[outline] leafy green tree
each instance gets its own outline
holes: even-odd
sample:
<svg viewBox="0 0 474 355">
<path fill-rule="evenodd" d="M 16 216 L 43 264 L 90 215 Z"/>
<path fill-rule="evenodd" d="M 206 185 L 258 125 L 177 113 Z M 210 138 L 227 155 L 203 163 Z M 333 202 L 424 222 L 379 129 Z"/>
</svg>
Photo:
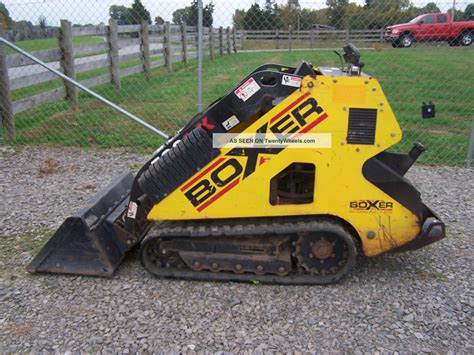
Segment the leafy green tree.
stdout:
<svg viewBox="0 0 474 355">
<path fill-rule="evenodd" d="M 47 28 L 47 20 L 45 16 L 41 15 L 38 20 L 39 26 L 40 29 L 44 29 Z"/>
<path fill-rule="evenodd" d="M 427 4 L 426 4 L 423 9 L 425 13 L 440 13 L 441 11 L 437 5 L 435 3 L 431 2 Z"/>
<path fill-rule="evenodd" d="M 233 24 L 236 29 L 243 29 L 243 21 L 246 14 L 246 11 L 241 9 L 236 9 L 233 16 Z"/>
<path fill-rule="evenodd" d="M 264 8 L 262 9 L 258 3 L 254 3 L 245 13 L 242 20 L 242 28 L 249 30 L 268 30 L 277 29 L 283 27 L 283 24 L 281 20 L 280 8 L 275 4 L 271 1 L 266 1 Z"/>
<path fill-rule="evenodd" d="M 474 20 L 474 3 L 469 3 L 471 4 L 468 4 L 464 11 L 463 18 L 463 19 L 467 21 L 472 20 Z"/>
<path fill-rule="evenodd" d="M 198 22 L 198 7 L 197 0 L 193 0 L 190 6 L 183 8 L 175 10 L 172 15 L 173 23 L 180 25 L 184 22 L 190 26 L 197 26 Z M 213 22 L 214 3 L 209 3 L 203 7 L 203 26 L 208 27 L 212 26 Z"/>
<path fill-rule="evenodd" d="M 140 0 L 135 0 L 132 4 L 131 9 L 125 6 L 119 5 L 111 5 L 109 9 L 109 14 L 111 18 L 116 19 L 119 25 L 140 24 L 142 21 L 146 21 L 151 24 L 151 17 L 149 12 L 143 5 Z"/>
<path fill-rule="evenodd" d="M 1 2 L 0 3 L 0 29 L 7 30 L 9 30 L 11 27 L 13 22 L 11 18 L 8 10 L 5 5 Z"/>
<path fill-rule="evenodd" d="M 23 20 L 19 20 L 21 21 L 13 21 L 12 25 L 12 29 L 20 31 L 25 30 L 30 30 L 34 28 L 33 24 L 29 21 Z"/>
<path fill-rule="evenodd" d="M 329 9 L 328 15 L 329 19 L 329 24 L 334 27 L 341 29 L 347 28 L 347 19 L 345 15 L 346 9 L 348 5 L 349 1 L 347 0 L 327 0 L 326 3 Z"/>
<path fill-rule="evenodd" d="M 130 9 L 125 6 L 117 5 L 111 5 L 109 9 L 109 14 L 111 18 L 117 20 L 119 26 L 120 25 L 126 25 L 131 24 L 129 16 L 129 10 Z"/>
<path fill-rule="evenodd" d="M 134 0 L 131 9 L 128 10 L 128 16 L 131 24 L 139 24 L 143 21 L 147 21 L 150 25 L 151 23 L 151 17 L 149 12 L 144 6 L 141 1 L 142 0 Z"/>
<path fill-rule="evenodd" d="M 157 25 L 161 25 L 165 23 L 165 20 L 160 16 L 156 16 L 154 22 L 155 20 L 155 24 Z"/>
</svg>

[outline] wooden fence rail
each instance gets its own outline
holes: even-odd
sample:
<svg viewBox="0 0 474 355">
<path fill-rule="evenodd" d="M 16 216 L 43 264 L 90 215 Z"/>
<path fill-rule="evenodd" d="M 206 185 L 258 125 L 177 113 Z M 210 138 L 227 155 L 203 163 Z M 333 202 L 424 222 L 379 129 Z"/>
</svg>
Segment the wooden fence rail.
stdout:
<svg viewBox="0 0 474 355">
<path fill-rule="evenodd" d="M 59 69 L 74 80 L 78 74 L 106 68 L 107 72 L 80 82 L 90 88 L 111 82 L 115 90 L 121 90 L 122 86 L 121 79 L 141 72 L 149 80 L 152 69 L 163 66 L 171 73 L 174 63 L 180 62 L 187 66 L 188 60 L 197 57 L 197 27 L 184 25 L 178 26 L 167 23 L 163 25 L 150 25 L 145 22 L 139 25 L 117 25 L 116 20 L 110 20 L 108 26 L 73 27 L 69 21 L 62 20 L 60 28 L 47 34 L 58 38 L 58 48 L 35 51 L 30 54 Z M 6 54 L 4 48 L 0 44 L 0 89 L 1 93 L 0 112 L 7 140 L 15 141 L 15 122 L 14 115 L 52 101 L 65 97 L 72 109 L 78 109 L 78 95 L 77 88 L 64 81 L 62 86 L 14 101 L 12 101 L 12 91 L 58 79 L 56 75 L 42 68 L 18 53 Z M 213 59 L 216 47 L 220 54 L 237 52 L 236 40 L 231 40 L 231 33 L 235 34 L 235 30 L 211 27 L 204 29 L 203 51 Z M 104 42 L 79 46 L 73 46 L 73 36 L 103 36 Z M 10 33 L 6 35 L 0 32 L 0 36 L 10 39 L 15 38 Z M 131 66 L 121 67 L 124 62 Z M 16 33 L 16 37 L 22 37 Z"/>
</svg>

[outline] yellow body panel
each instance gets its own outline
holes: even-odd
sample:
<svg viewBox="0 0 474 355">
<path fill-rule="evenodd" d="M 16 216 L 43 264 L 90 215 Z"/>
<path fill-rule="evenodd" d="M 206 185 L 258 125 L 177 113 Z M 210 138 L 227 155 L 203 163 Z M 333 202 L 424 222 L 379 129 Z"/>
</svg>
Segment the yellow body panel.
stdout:
<svg viewBox="0 0 474 355">
<path fill-rule="evenodd" d="M 244 169 L 249 160 L 248 156 L 226 156 L 231 148 L 223 148 L 220 155 L 192 178 L 152 208 L 148 215 L 148 220 L 180 220 L 236 218 L 274 216 L 327 215 L 337 216 L 350 224 L 359 235 L 365 255 L 373 256 L 408 242 L 416 237 L 420 230 L 420 221 L 412 212 L 364 178 L 361 167 L 367 160 L 398 142 L 401 138 L 401 130 L 386 98 L 377 80 L 367 77 L 341 77 L 319 76 L 312 78 L 308 76 L 303 79 L 302 87 L 244 130 L 245 133 L 254 132 L 268 122 L 267 130 L 274 124 L 278 124 L 278 118 L 291 113 L 291 109 L 311 98 L 316 101 L 322 112 L 312 112 L 306 117 L 305 122 L 299 129 L 311 133 L 331 133 L 332 147 L 327 149 L 305 148 L 287 148 L 276 154 L 259 154 L 254 172 L 244 178 L 244 171 L 234 177 L 235 169 L 228 161 L 234 158 Z M 294 162 L 311 163 L 316 167 L 313 203 L 292 205 L 270 205 L 270 179 Z M 377 109 L 377 125 L 374 145 L 346 144 L 349 107 Z M 194 206 L 186 196 L 187 191 L 205 178 L 216 192 L 198 206 Z M 373 209 L 358 209 L 353 206 L 354 201 L 364 201 L 368 200 L 383 201 L 389 208 Z M 227 182 L 219 187 L 219 181 Z M 220 168 L 218 172 L 216 181 L 216 170 Z"/>
</svg>

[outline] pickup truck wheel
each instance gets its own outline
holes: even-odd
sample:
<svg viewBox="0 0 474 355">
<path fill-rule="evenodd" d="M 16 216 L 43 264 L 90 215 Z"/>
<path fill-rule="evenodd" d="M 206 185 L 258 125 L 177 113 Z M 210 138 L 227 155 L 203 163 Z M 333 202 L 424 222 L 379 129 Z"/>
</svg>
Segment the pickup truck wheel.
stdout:
<svg viewBox="0 0 474 355">
<path fill-rule="evenodd" d="M 413 44 L 413 36 L 410 34 L 409 33 L 401 35 L 400 39 L 401 45 L 402 47 L 407 48 L 411 47 Z"/>
<path fill-rule="evenodd" d="M 459 42 L 464 46 L 468 46 L 472 44 L 473 43 L 474 31 L 465 31 L 460 35 Z"/>
<path fill-rule="evenodd" d="M 400 40 L 398 39 L 397 39 L 393 41 L 392 42 L 391 44 L 393 48 L 400 48 L 401 46 Z"/>
</svg>

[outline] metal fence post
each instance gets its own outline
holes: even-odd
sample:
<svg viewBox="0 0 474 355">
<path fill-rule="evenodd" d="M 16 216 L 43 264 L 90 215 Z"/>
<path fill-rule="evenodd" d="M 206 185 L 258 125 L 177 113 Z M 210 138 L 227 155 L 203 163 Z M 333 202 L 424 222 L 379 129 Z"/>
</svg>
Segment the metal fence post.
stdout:
<svg viewBox="0 0 474 355">
<path fill-rule="evenodd" d="M 214 29 L 211 25 L 209 28 L 209 43 L 210 59 L 213 60 L 214 58 Z"/>
<path fill-rule="evenodd" d="M 181 31 L 182 51 L 182 61 L 184 65 L 187 65 L 187 59 L 188 55 L 187 46 L 187 26 L 185 22 L 183 20 L 183 23 L 181 25 Z"/>
<path fill-rule="evenodd" d="M 13 111 L 13 107 L 10 88 L 8 70 L 6 59 L 6 55 L 4 46 L 0 41 L 0 116 L 7 140 L 12 142 L 16 140 L 16 134 L 15 121 Z M 3 37 L 3 32 L 0 28 L 0 36 Z"/>
<path fill-rule="evenodd" d="M 72 41 L 72 25 L 70 21 L 66 20 L 61 20 L 61 25 L 59 39 L 59 45 L 61 53 L 61 57 L 60 64 L 64 74 L 69 77 L 75 80 L 76 79 L 74 63 L 74 49 Z M 78 103 L 78 92 L 76 87 L 70 83 L 64 80 L 64 84 L 66 91 L 66 98 L 69 102 L 70 106 L 73 110 L 77 110 L 79 106 Z"/>
<path fill-rule="evenodd" d="M 223 56 L 224 49 L 223 48 L 223 27 L 219 27 L 219 52 L 220 56 Z"/>
<path fill-rule="evenodd" d="M 170 74 L 172 71 L 172 56 L 171 35 L 171 27 L 169 22 L 165 22 L 164 35 L 164 50 L 166 68 Z"/>
<path fill-rule="evenodd" d="M 118 27 L 117 20 L 111 19 L 109 20 L 108 35 L 108 39 L 109 49 L 108 53 L 109 59 L 111 79 L 112 84 L 115 90 L 119 91 L 121 88 L 121 84 L 119 66 L 119 59 L 118 54 L 119 50 L 118 43 Z"/>
<path fill-rule="evenodd" d="M 474 116 L 473 116 L 471 128 L 471 131 L 469 145 L 467 155 L 467 167 L 470 168 L 472 167 L 472 162 L 474 154 Z"/>
<path fill-rule="evenodd" d="M 289 47 L 289 51 L 293 50 L 292 49 L 292 25 L 289 25 L 288 29 Z"/>
<path fill-rule="evenodd" d="M 233 49 L 234 53 L 237 53 L 236 36 L 236 30 L 235 25 L 232 29 L 232 39 Z"/>
<path fill-rule="evenodd" d="M 202 96 L 203 90 L 203 75 L 202 71 L 203 65 L 203 4 L 202 0 L 198 0 L 197 5 L 198 3 L 198 62 L 198 113 L 202 111 L 202 100 L 203 100 Z"/>
<path fill-rule="evenodd" d="M 141 50 L 143 61 L 143 67 L 144 75 L 147 80 L 150 78 L 151 72 L 150 52 L 149 39 L 149 25 L 148 21 L 142 21 L 141 26 Z"/>
</svg>

